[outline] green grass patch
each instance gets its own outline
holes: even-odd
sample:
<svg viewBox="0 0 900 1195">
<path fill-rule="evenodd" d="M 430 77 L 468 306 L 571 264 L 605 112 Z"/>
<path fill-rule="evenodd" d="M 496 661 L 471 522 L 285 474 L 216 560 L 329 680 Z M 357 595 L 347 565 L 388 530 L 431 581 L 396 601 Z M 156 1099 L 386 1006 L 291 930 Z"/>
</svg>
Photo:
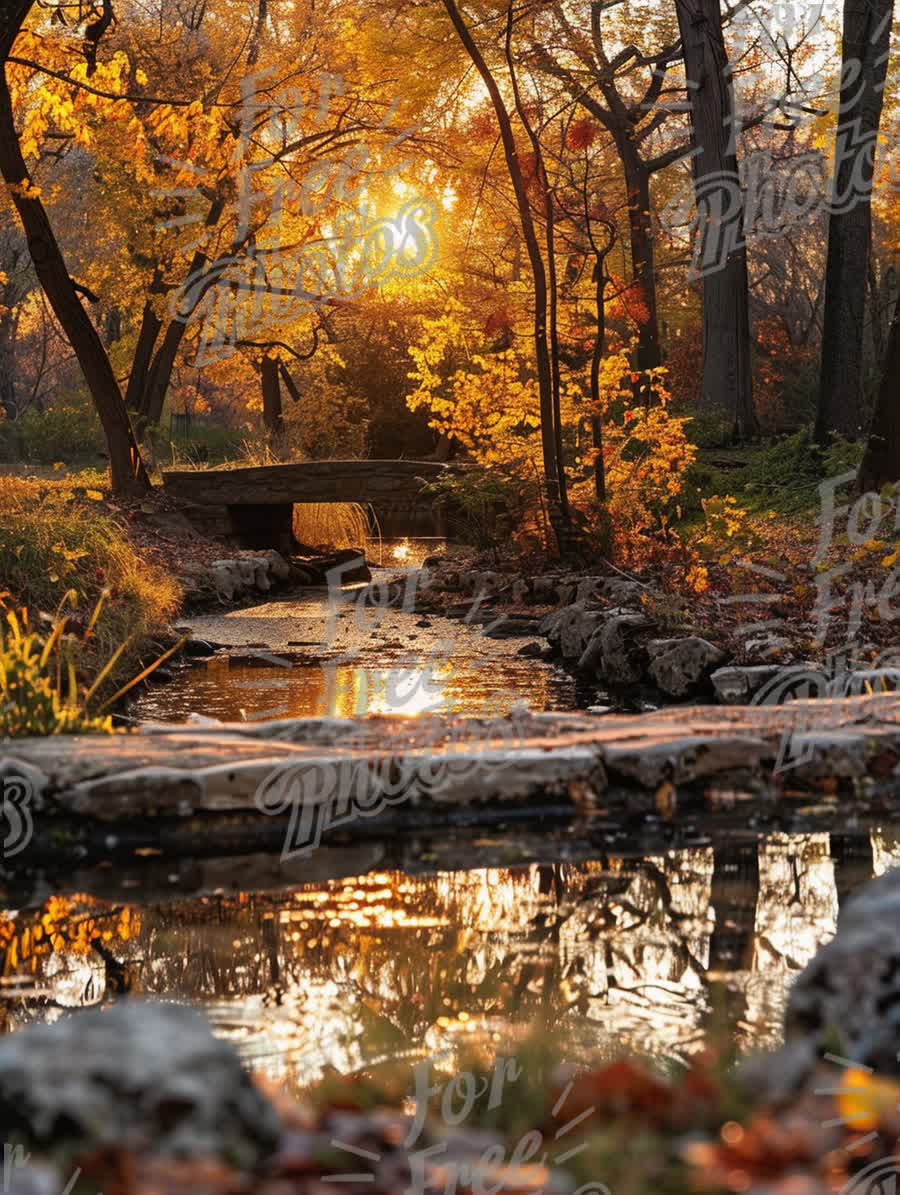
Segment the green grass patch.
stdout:
<svg viewBox="0 0 900 1195">
<path fill-rule="evenodd" d="M 738 450 L 701 450 L 689 473 L 687 485 L 691 499 L 689 509 L 699 505 L 699 499 L 714 494 L 731 494 L 740 500 L 741 504 L 754 513 L 773 511 L 785 515 L 795 515 L 819 509 L 819 485 L 825 480 L 857 468 L 865 445 L 836 439 L 826 450 L 816 444 L 810 429 L 803 429 L 794 435 L 761 447 Z"/>
</svg>

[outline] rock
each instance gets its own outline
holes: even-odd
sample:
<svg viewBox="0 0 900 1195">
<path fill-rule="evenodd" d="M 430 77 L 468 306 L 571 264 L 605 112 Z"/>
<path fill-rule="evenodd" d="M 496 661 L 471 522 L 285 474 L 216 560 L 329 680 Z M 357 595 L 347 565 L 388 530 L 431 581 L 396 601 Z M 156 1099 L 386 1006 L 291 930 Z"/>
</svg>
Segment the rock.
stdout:
<svg viewBox="0 0 900 1195">
<path fill-rule="evenodd" d="M 371 574 L 362 549 L 340 549 L 332 553 L 328 557 L 316 562 L 324 574 L 327 584 L 331 587 L 336 587 L 357 582 L 371 580 Z"/>
<path fill-rule="evenodd" d="M 72 1189 L 72 1179 L 66 1186 L 60 1172 L 43 1161 L 38 1162 L 31 1158 L 22 1146 L 6 1145 L 3 1165 L 4 1169 L 2 1190 L 4 1195 L 57 1195 Z"/>
<path fill-rule="evenodd" d="M 870 1067 L 882 1074 L 900 1076 L 900 869 L 893 869 L 856 892 L 840 911 L 835 937 L 819 950 L 790 990 L 785 1016 L 785 1034 L 788 1044 L 797 1039 L 811 1040 L 820 1052 L 826 1050 Z"/>
<path fill-rule="evenodd" d="M 217 596 L 230 601 L 234 599 L 236 591 L 236 580 L 230 561 L 220 561 L 211 564 L 208 574 L 208 578 Z"/>
<path fill-rule="evenodd" d="M 586 609 L 586 603 L 582 602 L 566 606 L 543 619 L 538 627 L 538 631 L 546 636 L 551 645 L 567 660 L 579 660 L 593 634 L 606 615 L 603 611 Z"/>
<path fill-rule="evenodd" d="M 270 576 L 278 580 L 289 580 L 291 573 L 291 567 L 289 561 L 272 548 L 261 553 L 262 557 L 268 562 Z"/>
<path fill-rule="evenodd" d="M 717 669 L 711 675 L 710 679 L 717 697 L 723 704 L 748 704 L 756 692 L 775 677 L 779 670 L 775 665 L 757 665 L 753 666 L 730 666 Z"/>
<path fill-rule="evenodd" d="M 188 638 L 182 648 L 183 655 L 193 658 L 207 658 L 215 654 L 217 646 L 205 640 L 201 639 Z"/>
<path fill-rule="evenodd" d="M 746 656 L 750 659 L 767 659 L 778 654 L 791 646 L 791 641 L 785 637 L 771 633 L 745 641 L 744 648 Z"/>
<path fill-rule="evenodd" d="M 654 640 L 648 641 L 647 650 L 650 659 L 649 673 L 659 688 L 668 695 L 674 697 L 685 697 L 706 687 L 711 672 L 726 658 L 725 653 L 703 638 L 691 636 L 686 638 Z"/>
<path fill-rule="evenodd" d="M 576 585 L 573 583 L 564 583 L 556 585 L 555 594 L 555 599 L 559 604 L 564 606 L 570 604 L 574 601 L 576 593 Z"/>
<path fill-rule="evenodd" d="M 530 592 L 530 586 L 527 579 L 519 577 L 512 583 L 510 595 L 512 602 L 519 604 L 524 603 Z"/>
<path fill-rule="evenodd" d="M 495 594 L 506 587 L 507 578 L 502 574 L 489 570 L 487 570 L 479 574 L 475 574 L 475 578 L 474 591 L 479 594 Z"/>
<path fill-rule="evenodd" d="M 538 659 L 542 657 L 544 650 L 543 646 L 537 642 L 530 642 L 524 644 L 517 650 L 516 655 L 523 658 Z"/>
<path fill-rule="evenodd" d="M 579 673 L 592 677 L 602 677 L 602 650 L 603 646 L 602 635 L 602 623 L 593 632 L 576 666 Z"/>
<path fill-rule="evenodd" d="M 617 685 L 634 684 L 644 678 L 647 665 L 647 653 L 639 638 L 638 632 L 653 627 L 652 621 L 640 613 L 614 612 L 611 617 L 607 617 L 600 634 L 600 647 L 602 674 L 609 683 Z"/>
<path fill-rule="evenodd" d="M 643 744 L 634 746 L 627 744 L 605 747 L 603 756 L 609 775 L 638 782 L 644 789 L 653 790 L 666 780 L 676 784 L 684 783 L 719 772 L 757 767 L 763 759 L 771 758 L 771 750 L 763 740 L 747 735 L 695 735 L 652 745 Z"/>
<path fill-rule="evenodd" d="M 600 592 L 617 606 L 628 607 L 639 607 L 641 603 L 641 595 L 647 592 L 646 587 L 637 582 L 623 577 L 612 577 L 604 580 L 600 587 Z"/>
<path fill-rule="evenodd" d="M 726 704 L 779 705 L 795 699 L 824 698 L 827 694 L 828 683 L 826 675 L 819 664 L 807 662 L 787 666 L 767 665 L 732 666 L 716 670 L 710 677 L 717 697 Z"/>
<path fill-rule="evenodd" d="M 802 781 L 815 783 L 827 779 L 858 779 L 867 775 L 868 751 L 867 739 L 865 733 L 834 729 L 821 731 L 798 731 L 783 736 L 781 753 L 778 762 L 779 770 L 788 771 Z"/>
<path fill-rule="evenodd" d="M 233 1047 L 213 1036 L 205 1019 L 189 1007 L 127 999 L 105 1008 L 80 1011 L 51 1024 L 34 1024 L 0 1041 L 0 1117 L 8 1134 L 21 1135 L 33 1146 L 73 1147 L 82 1154 L 106 1148 L 143 1149 L 184 1158 L 219 1157 L 245 1171 L 257 1168 L 277 1147 L 281 1127 L 273 1108 L 252 1082 Z"/>
<path fill-rule="evenodd" d="M 595 599 L 598 595 L 598 591 L 600 579 L 597 577 L 588 577 L 579 582 L 576 587 L 575 601 L 582 602 Z"/>
<path fill-rule="evenodd" d="M 557 582 L 551 577 L 540 576 L 533 579 L 531 586 L 532 597 L 535 603 L 541 605 L 549 605 L 557 602 Z"/>
<path fill-rule="evenodd" d="M 527 618 L 505 617 L 501 621 L 485 630 L 485 636 L 494 639 L 507 639 L 534 635 L 538 627 L 538 620 Z"/>
</svg>

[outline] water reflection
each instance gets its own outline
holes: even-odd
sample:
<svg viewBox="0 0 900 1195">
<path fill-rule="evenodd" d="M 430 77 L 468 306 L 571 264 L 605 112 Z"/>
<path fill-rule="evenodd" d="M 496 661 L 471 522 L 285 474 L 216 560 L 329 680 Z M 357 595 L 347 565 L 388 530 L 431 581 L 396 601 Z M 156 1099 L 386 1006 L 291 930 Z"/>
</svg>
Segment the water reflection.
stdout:
<svg viewBox="0 0 900 1195">
<path fill-rule="evenodd" d="M 698 1049 L 714 1025 L 726 1030 L 741 1050 L 776 1040 L 789 979 L 833 931 L 839 903 L 853 887 L 900 859 L 898 833 L 877 831 L 868 837 L 819 834 L 680 850 L 638 860 L 618 859 L 439 872 L 423 876 L 382 870 L 276 893 L 214 895 L 135 908 L 79 897 L 53 897 L 43 908 L 8 914 L 0 926 L 5 1026 L 8 1031 L 34 1019 L 54 1019 L 68 1008 L 107 1000 L 124 991 L 201 1002 L 222 1034 L 238 1042 L 250 1062 L 298 1087 L 330 1065 L 348 1072 L 374 1054 L 434 1051 L 477 1033 L 488 1037 L 542 1017 L 609 1057 L 626 1049 L 663 1059 Z"/>
<path fill-rule="evenodd" d="M 195 712 L 230 721 L 268 718 L 317 716 L 358 717 L 374 714 L 413 716 L 430 713 L 506 714 L 520 701 L 535 710 L 575 708 L 575 681 L 561 670 L 522 659 L 458 662 L 402 661 L 390 667 L 372 667 L 330 662 L 310 663 L 285 658 L 285 665 L 257 666 L 218 656 L 202 668 L 183 671 L 168 685 L 150 691 L 136 703 L 132 713 L 142 720 L 178 721 Z"/>
</svg>

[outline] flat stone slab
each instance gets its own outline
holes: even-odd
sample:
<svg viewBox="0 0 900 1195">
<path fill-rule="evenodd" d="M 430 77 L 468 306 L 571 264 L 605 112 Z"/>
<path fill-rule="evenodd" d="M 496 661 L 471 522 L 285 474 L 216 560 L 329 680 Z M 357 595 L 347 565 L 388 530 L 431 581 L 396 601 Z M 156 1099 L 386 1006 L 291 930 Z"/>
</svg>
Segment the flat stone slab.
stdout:
<svg viewBox="0 0 900 1195">
<path fill-rule="evenodd" d="M 109 822 L 158 816 L 188 818 L 201 813 L 254 813 L 273 816 L 318 818 L 333 827 L 359 816 L 368 817 L 406 801 L 462 806 L 484 802 L 520 802 L 557 796 L 579 805 L 611 786 L 653 791 L 666 782 L 681 786 L 722 777 L 845 784 L 866 780 L 891 781 L 900 760 L 900 693 L 885 693 L 842 699 L 794 702 L 784 706 L 676 707 L 645 715 L 515 714 L 497 719 L 460 717 L 337 719 L 296 719 L 258 723 L 225 724 L 198 717 L 185 724 L 155 724 L 115 736 L 69 736 L 0 741 L 0 777 L 20 776 L 36 811 Z"/>
</svg>

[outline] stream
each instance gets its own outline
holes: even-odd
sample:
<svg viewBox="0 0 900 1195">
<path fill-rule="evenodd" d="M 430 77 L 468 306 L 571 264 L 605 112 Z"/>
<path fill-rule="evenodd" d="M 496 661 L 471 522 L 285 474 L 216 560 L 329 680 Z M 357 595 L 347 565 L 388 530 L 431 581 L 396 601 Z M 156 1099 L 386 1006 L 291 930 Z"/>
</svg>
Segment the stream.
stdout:
<svg viewBox="0 0 900 1195">
<path fill-rule="evenodd" d="M 613 1057 L 630 1050 L 660 1061 L 682 1059 L 712 1039 L 727 1037 L 743 1052 L 776 1043 L 789 981 L 833 932 L 839 905 L 856 886 L 900 861 L 900 832 L 877 825 L 856 825 L 846 833 L 735 833 L 658 842 L 651 854 L 598 852 L 572 825 L 540 830 L 523 823 L 320 850 L 288 870 L 261 856 L 171 862 L 144 847 L 131 869 L 87 868 L 0 917 L 3 963 L 0 1011 L 6 1032 L 126 993 L 196 1002 L 206 1010 L 217 1032 L 236 1042 L 250 1064 L 297 1091 L 330 1067 L 348 1073 L 384 1056 L 424 1057 L 482 1041 L 492 1046 L 540 1021 L 573 1045 Z M 517 654 L 527 639 L 488 639 L 474 623 L 346 602 L 337 613 L 325 590 L 302 597 L 188 619 L 194 635 L 231 649 L 178 671 L 172 680 L 147 690 L 130 712 L 144 721 L 181 720 L 194 713 L 222 719 L 441 713 L 502 714 L 523 703 L 532 709 L 560 711 L 582 708 L 594 698 L 557 665 Z"/>
</svg>

